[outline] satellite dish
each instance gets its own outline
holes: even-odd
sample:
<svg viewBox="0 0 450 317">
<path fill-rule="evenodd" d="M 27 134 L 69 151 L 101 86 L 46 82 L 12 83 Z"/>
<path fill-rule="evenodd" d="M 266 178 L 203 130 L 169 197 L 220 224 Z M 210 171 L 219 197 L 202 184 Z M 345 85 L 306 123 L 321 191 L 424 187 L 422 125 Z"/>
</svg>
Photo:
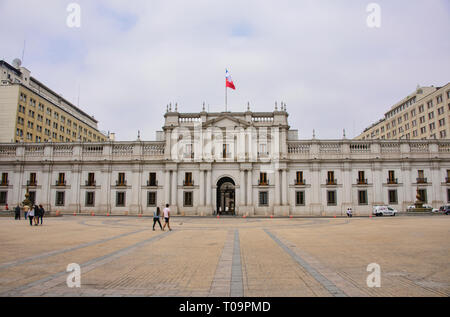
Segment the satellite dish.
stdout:
<svg viewBox="0 0 450 317">
<path fill-rule="evenodd" d="M 14 59 L 12 63 L 15 68 L 19 68 L 22 64 L 22 62 L 19 58 L 15 58 L 17 59 Z"/>
</svg>

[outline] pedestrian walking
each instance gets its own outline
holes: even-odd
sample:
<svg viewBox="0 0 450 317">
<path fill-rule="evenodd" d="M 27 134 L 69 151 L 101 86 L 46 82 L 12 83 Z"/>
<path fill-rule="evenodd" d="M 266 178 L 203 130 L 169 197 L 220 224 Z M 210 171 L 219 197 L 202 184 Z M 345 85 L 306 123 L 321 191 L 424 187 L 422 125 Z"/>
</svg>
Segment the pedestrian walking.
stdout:
<svg viewBox="0 0 450 317">
<path fill-rule="evenodd" d="M 30 207 L 27 205 L 25 205 L 23 209 L 24 210 L 24 214 L 25 220 L 27 220 L 28 214 L 30 210 Z"/>
<path fill-rule="evenodd" d="M 162 230 L 163 230 L 160 220 L 160 209 L 158 206 L 157 208 L 154 212 L 153 219 L 153 231 L 155 231 L 155 227 L 156 223 L 158 223 L 161 229 Z"/>
<path fill-rule="evenodd" d="M 40 214 L 40 210 L 38 205 L 34 205 L 34 220 L 35 226 L 39 226 L 38 225 Z"/>
<path fill-rule="evenodd" d="M 27 206 L 24 207 L 25 210 L 25 207 L 28 207 L 29 210 L 27 214 L 28 214 L 28 218 L 30 223 L 30 226 L 33 226 L 33 219 L 35 215 L 35 211 L 33 206 L 31 209 Z"/>
<path fill-rule="evenodd" d="M 21 210 L 20 205 L 17 205 L 14 210 L 15 212 L 15 220 L 20 220 L 21 218 L 21 214 L 20 216 Z"/>
<path fill-rule="evenodd" d="M 166 209 L 165 207 L 163 211 L 165 222 L 165 223 L 162 230 L 164 231 L 166 226 L 167 225 L 169 229 L 169 231 L 173 231 L 172 230 L 170 227 L 169 220 L 170 222 L 170 213 L 169 204 L 166 204 Z"/>
<path fill-rule="evenodd" d="M 347 215 L 348 217 L 352 217 L 352 208 L 348 208 L 347 211 Z"/>
<path fill-rule="evenodd" d="M 39 205 L 39 209 L 40 213 L 39 214 L 40 224 L 43 225 L 43 218 L 45 214 L 45 210 L 41 204 Z M 38 222 L 39 224 L 39 219 Z"/>
</svg>

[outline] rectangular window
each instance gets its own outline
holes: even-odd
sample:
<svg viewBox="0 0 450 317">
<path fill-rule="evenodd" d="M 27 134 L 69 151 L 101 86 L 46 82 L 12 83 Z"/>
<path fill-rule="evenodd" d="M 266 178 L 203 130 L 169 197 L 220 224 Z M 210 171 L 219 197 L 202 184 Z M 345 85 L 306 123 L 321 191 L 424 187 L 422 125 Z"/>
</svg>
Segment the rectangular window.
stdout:
<svg viewBox="0 0 450 317">
<path fill-rule="evenodd" d="M 303 191 L 297 191 L 296 194 L 296 205 L 299 206 L 304 206 L 305 204 L 305 192 Z"/>
<path fill-rule="evenodd" d="M 367 184 L 367 180 L 365 178 L 365 172 L 363 171 L 359 171 L 358 174 L 358 178 L 357 183 L 360 184 Z"/>
<path fill-rule="evenodd" d="M 126 193 L 124 192 L 117 192 L 116 195 L 116 207 L 125 207 L 126 197 Z"/>
<path fill-rule="evenodd" d="M 95 175 L 95 173 L 88 173 L 88 177 L 87 184 L 85 185 L 90 186 L 96 186 Z"/>
<path fill-rule="evenodd" d="M 58 176 L 57 185 L 60 186 L 64 186 L 66 185 L 65 178 L 65 173 L 59 173 Z"/>
<path fill-rule="evenodd" d="M 193 183 L 192 174 L 191 172 L 187 172 L 186 171 L 185 176 L 184 186 L 192 186 L 194 185 Z"/>
<path fill-rule="evenodd" d="M 148 186 L 157 186 L 157 184 L 156 173 L 149 173 L 149 179 Z"/>
<path fill-rule="evenodd" d="M 448 189 L 447 190 L 447 202 L 449 202 L 450 204 L 450 188 Z"/>
<path fill-rule="evenodd" d="M 55 206 L 64 206 L 65 204 L 65 192 L 63 191 L 60 191 L 56 192 L 56 199 Z"/>
<path fill-rule="evenodd" d="M 8 180 L 8 173 L 2 173 L 2 176 L 0 186 L 8 186 L 9 181 Z"/>
<path fill-rule="evenodd" d="M 336 185 L 337 181 L 334 176 L 334 171 L 328 171 L 327 176 L 327 185 Z"/>
<path fill-rule="evenodd" d="M 86 201 L 85 203 L 86 207 L 94 207 L 95 205 L 95 192 L 86 192 Z"/>
<path fill-rule="evenodd" d="M 303 172 L 304 171 L 297 171 L 296 176 L 296 185 L 304 185 Z"/>
<path fill-rule="evenodd" d="M 157 204 L 157 199 L 156 201 L 157 193 L 155 192 L 148 192 L 147 201 L 147 206 L 150 207 L 155 207 Z"/>
<path fill-rule="evenodd" d="M 28 184 L 30 186 L 37 186 L 37 180 L 36 173 L 30 173 L 30 178 Z"/>
<path fill-rule="evenodd" d="M 396 204 L 398 203 L 397 194 L 397 190 L 389 190 L 388 192 L 389 204 Z"/>
<path fill-rule="evenodd" d="M 259 192 L 259 206 L 263 206 L 261 207 L 267 206 L 269 205 L 268 198 L 268 192 L 266 191 L 262 192 Z"/>
<path fill-rule="evenodd" d="M 119 173 L 118 176 L 117 184 L 115 185 L 120 186 L 126 186 L 126 184 L 125 173 Z"/>
<path fill-rule="evenodd" d="M 397 184 L 397 179 L 395 177 L 395 171 L 391 170 L 389 171 L 388 172 L 388 184 Z"/>
<path fill-rule="evenodd" d="M 267 174 L 268 173 L 260 173 L 260 176 L 259 185 L 268 185 Z"/>
<path fill-rule="evenodd" d="M 437 96 L 436 101 L 437 99 L 437 104 L 440 104 L 443 100 L 442 95 L 438 95 L 440 96 Z"/>
<path fill-rule="evenodd" d="M 184 207 L 192 207 L 193 205 L 193 192 L 184 192 L 184 201 L 183 203 Z"/>
<path fill-rule="evenodd" d="M 359 191 L 358 192 L 358 199 L 359 205 L 366 205 L 368 204 L 367 195 L 367 191 L 365 190 L 361 190 Z"/>
<path fill-rule="evenodd" d="M 332 205 L 336 205 L 337 203 L 336 195 L 336 191 L 327 191 L 327 203 L 329 206 Z"/>
<path fill-rule="evenodd" d="M 8 192 L 6 191 L 0 191 L 0 205 L 6 205 L 7 203 L 7 196 Z"/>
</svg>

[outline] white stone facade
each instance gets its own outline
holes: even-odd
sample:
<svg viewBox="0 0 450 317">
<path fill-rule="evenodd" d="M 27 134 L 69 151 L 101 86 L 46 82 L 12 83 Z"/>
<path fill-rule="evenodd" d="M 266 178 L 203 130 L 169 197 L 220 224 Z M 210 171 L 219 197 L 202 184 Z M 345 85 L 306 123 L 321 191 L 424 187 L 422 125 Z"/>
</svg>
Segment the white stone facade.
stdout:
<svg viewBox="0 0 450 317">
<path fill-rule="evenodd" d="M 288 127 L 286 106 L 282 104 L 279 111 L 259 113 L 249 111 L 240 113 L 202 113 L 184 114 L 167 109 L 163 131 L 157 133 L 158 141 L 148 142 L 143 141 L 95 143 L 0 144 L 0 171 L 2 178 L 0 189 L 0 208 L 8 204 L 10 209 L 23 199 L 27 190 L 33 193 L 36 201 L 52 212 L 124 215 L 151 215 L 156 206 L 162 207 L 168 202 L 173 214 L 206 216 L 224 212 L 250 216 L 335 216 L 345 215 L 346 208 L 351 207 L 356 215 L 369 215 L 373 205 L 386 204 L 404 212 L 415 200 L 417 189 L 424 190 L 427 202 L 435 208 L 448 203 L 450 198 L 450 140 L 397 141 L 314 140 L 297 140 L 297 131 Z"/>
</svg>

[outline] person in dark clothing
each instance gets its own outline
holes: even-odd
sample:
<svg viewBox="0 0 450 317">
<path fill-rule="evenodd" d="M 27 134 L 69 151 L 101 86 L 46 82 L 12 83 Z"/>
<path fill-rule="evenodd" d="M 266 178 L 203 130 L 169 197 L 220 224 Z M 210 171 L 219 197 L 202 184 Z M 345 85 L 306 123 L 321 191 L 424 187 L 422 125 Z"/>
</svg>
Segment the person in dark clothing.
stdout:
<svg viewBox="0 0 450 317">
<path fill-rule="evenodd" d="M 39 214 L 38 225 L 39 223 L 39 218 L 40 220 L 40 224 L 43 225 L 43 218 L 45 214 L 45 210 L 42 205 L 39 205 Z"/>
<path fill-rule="evenodd" d="M 21 218 L 21 214 L 20 216 L 21 210 L 21 209 L 19 205 L 18 204 L 16 208 L 15 206 L 14 212 L 15 210 L 15 220 L 20 220 Z"/>
<path fill-rule="evenodd" d="M 160 209 L 158 206 L 156 210 L 154 213 L 153 222 L 154 220 L 153 227 L 153 231 L 155 231 L 155 227 L 156 223 L 158 223 L 162 231 L 162 226 L 160 222 Z"/>
<path fill-rule="evenodd" d="M 38 226 L 39 217 L 40 213 L 40 210 L 38 205 L 34 205 L 33 207 L 34 211 L 34 220 L 35 226 Z"/>
</svg>

